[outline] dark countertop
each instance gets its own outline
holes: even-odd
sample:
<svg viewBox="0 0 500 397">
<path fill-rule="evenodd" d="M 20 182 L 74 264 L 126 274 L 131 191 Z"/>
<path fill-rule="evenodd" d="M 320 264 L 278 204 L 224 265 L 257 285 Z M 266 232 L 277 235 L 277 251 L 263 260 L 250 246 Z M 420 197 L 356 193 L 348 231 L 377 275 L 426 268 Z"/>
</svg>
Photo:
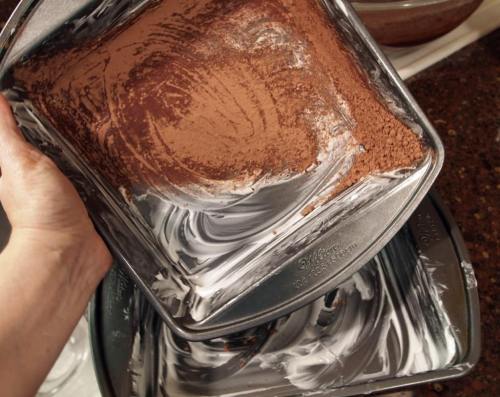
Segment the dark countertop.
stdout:
<svg viewBox="0 0 500 397">
<path fill-rule="evenodd" d="M 410 90 L 439 133 L 445 146 L 446 158 L 442 172 L 437 181 L 437 189 L 453 215 L 466 241 L 477 277 L 480 297 L 482 334 L 482 355 L 478 365 L 471 374 L 461 379 L 419 388 L 415 395 L 420 396 L 466 397 L 471 396 L 500 396 L 500 300 L 500 241 L 499 237 L 500 169 L 500 29 L 414 77 L 407 82 Z"/>
<path fill-rule="evenodd" d="M 461 397 L 500 396 L 500 303 L 497 298 L 500 294 L 500 242 L 498 229 L 500 194 L 500 29 L 485 38 L 469 46 L 436 65 L 414 77 L 408 83 L 409 88 L 441 136 L 446 150 L 446 158 L 443 170 L 437 182 L 437 189 L 453 214 L 463 234 L 474 265 L 479 286 L 483 343 L 481 360 L 471 374 L 461 379 L 421 386 L 414 391 L 416 397 Z M 0 29 L 8 14 L 17 0 L 0 0 Z"/>
</svg>

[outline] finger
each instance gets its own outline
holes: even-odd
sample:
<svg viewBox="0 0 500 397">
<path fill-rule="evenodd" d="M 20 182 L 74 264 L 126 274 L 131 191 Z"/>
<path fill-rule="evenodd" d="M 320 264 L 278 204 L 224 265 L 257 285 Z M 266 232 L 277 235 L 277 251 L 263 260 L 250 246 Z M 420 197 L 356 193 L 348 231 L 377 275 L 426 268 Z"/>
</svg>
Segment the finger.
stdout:
<svg viewBox="0 0 500 397">
<path fill-rule="evenodd" d="M 12 112 L 11 108 L 8 102 L 3 95 L 0 94 L 0 120 L 1 124 L 17 133 L 18 137 L 23 138 L 17 126 L 17 124 Z"/>
<path fill-rule="evenodd" d="M 17 157 L 15 153 L 19 154 L 26 147 L 27 143 L 18 128 L 10 107 L 8 103 L 3 96 L 0 95 L 0 168 L 4 171 L 10 165 L 11 161 Z"/>
</svg>

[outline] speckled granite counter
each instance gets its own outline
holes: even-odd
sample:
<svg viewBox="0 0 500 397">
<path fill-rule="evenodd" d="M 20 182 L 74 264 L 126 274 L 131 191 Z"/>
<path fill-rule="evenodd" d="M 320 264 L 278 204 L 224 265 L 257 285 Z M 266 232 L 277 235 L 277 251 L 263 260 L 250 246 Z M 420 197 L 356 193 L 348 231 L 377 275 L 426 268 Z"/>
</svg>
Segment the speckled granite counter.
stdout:
<svg viewBox="0 0 500 397">
<path fill-rule="evenodd" d="M 475 269 L 479 287 L 483 344 L 481 360 L 475 370 L 466 378 L 419 388 L 416 396 L 448 396 L 452 397 L 479 396 L 500 397 L 500 306 L 498 298 L 500 294 L 500 243 L 498 226 L 500 218 L 499 208 L 500 198 L 500 29 L 416 76 L 408 82 L 409 88 L 441 136 L 446 150 L 446 158 L 443 170 L 437 182 L 437 189 L 453 214 L 463 234 Z"/>
<path fill-rule="evenodd" d="M 500 305 L 498 299 L 500 292 L 500 242 L 498 229 L 500 194 L 500 29 L 408 81 L 410 89 L 439 132 L 444 142 L 447 157 L 442 173 L 437 182 L 437 189 L 452 212 L 464 236 L 474 264 L 480 293 L 483 341 L 482 356 L 478 366 L 470 375 L 461 379 L 420 387 L 412 392 L 419 397 L 459 397 L 500 396 Z M 12 9 L 17 0 L 0 0 L 0 29 Z"/>
</svg>

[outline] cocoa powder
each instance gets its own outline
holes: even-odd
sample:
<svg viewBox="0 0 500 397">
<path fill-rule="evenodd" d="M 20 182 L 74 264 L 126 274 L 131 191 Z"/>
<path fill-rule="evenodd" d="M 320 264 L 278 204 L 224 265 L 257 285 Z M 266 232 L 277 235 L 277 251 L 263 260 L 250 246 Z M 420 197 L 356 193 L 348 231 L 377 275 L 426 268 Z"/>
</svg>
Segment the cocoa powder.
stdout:
<svg viewBox="0 0 500 397">
<path fill-rule="evenodd" d="M 236 1 L 199 0 L 178 2 L 163 1 L 147 10 L 130 23 L 112 31 L 102 38 L 56 54 L 48 52 L 37 55 L 16 71 L 16 78 L 23 83 L 28 96 L 49 121 L 117 188 L 140 184 L 161 190 L 166 184 L 206 183 L 211 180 L 256 180 L 265 175 L 288 175 L 306 171 L 317 163 L 319 154 L 328 144 L 315 121 L 320 116 L 339 123 L 348 116 L 342 114 L 340 100 L 349 107 L 348 124 L 355 141 L 365 149 L 356 156 L 351 172 L 341 183 L 342 190 L 368 174 L 412 166 L 424 156 L 420 139 L 384 106 L 361 74 L 322 10 L 315 1 L 269 0 Z"/>
</svg>

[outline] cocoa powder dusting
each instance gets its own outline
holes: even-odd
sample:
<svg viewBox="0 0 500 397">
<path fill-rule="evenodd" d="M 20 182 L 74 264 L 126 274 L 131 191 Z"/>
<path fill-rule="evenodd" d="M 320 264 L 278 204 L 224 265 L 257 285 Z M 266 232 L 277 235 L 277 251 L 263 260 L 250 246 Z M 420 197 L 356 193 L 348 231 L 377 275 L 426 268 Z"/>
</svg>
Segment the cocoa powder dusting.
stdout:
<svg viewBox="0 0 500 397">
<path fill-rule="evenodd" d="M 348 176 L 342 180 L 340 186 L 336 189 L 337 193 L 352 185 L 365 176 L 377 172 L 382 172 L 414 165 L 423 158 L 424 150 L 422 143 L 418 136 L 414 133 L 391 113 L 387 107 L 377 98 L 377 94 L 367 85 L 365 77 L 361 75 L 350 56 L 339 40 L 338 36 L 334 35 L 322 11 L 303 2 L 299 2 L 297 12 L 305 18 L 301 19 L 304 28 L 315 25 L 317 29 L 310 29 L 310 40 L 316 43 L 322 43 L 317 48 L 321 60 L 330 64 L 332 69 L 331 75 L 333 84 L 349 105 L 354 120 L 356 124 L 353 132 L 355 139 L 363 146 L 364 151 L 356 156 L 354 164 Z M 320 29 L 318 25 L 318 21 L 323 21 Z"/>
<path fill-rule="evenodd" d="M 254 181 L 266 175 L 280 176 L 304 172 L 317 163 L 319 154 L 328 147 L 328 131 L 323 131 L 319 119 L 337 120 L 349 117 L 354 140 L 364 147 L 364 152 L 357 154 L 351 171 L 341 182 L 340 191 L 368 174 L 412 166 L 423 157 L 423 148 L 419 138 L 384 106 L 362 76 L 320 7 L 314 0 L 297 2 L 290 0 L 198 0 L 177 2 L 163 1 L 147 9 L 130 23 L 112 31 L 102 38 L 56 54 L 42 53 L 32 58 L 16 72 L 16 78 L 23 83 L 28 96 L 39 110 L 74 147 L 117 188 L 139 185 L 162 190 L 166 185 L 206 184 L 210 181 Z M 349 108 L 348 116 L 341 114 L 340 100 Z"/>
</svg>

